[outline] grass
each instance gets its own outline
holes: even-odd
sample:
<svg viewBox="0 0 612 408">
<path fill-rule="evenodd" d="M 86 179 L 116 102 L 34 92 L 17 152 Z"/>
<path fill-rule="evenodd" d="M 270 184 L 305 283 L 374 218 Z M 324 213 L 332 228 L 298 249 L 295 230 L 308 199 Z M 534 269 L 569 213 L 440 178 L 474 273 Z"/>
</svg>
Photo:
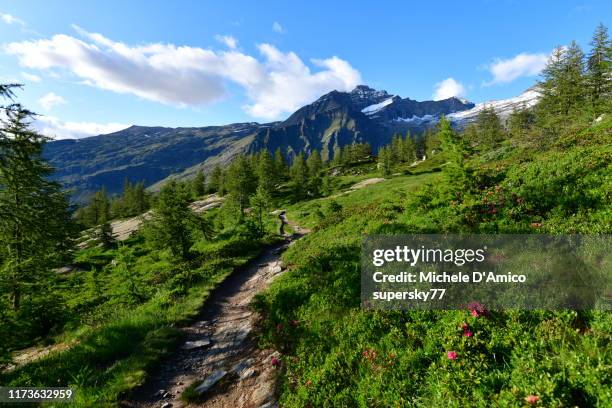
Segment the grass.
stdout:
<svg viewBox="0 0 612 408">
<path fill-rule="evenodd" d="M 600 311 L 494 311 L 486 316 L 473 317 L 468 310 L 389 312 L 360 309 L 360 246 L 363 233 L 492 232 L 602 233 L 610 232 L 610 144 L 596 142 L 609 139 L 609 127 L 597 126 L 587 132 L 590 142 L 565 140 L 565 148 L 531 153 L 528 157 L 514 150 L 485 158 L 475 157 L 477 189 L 454 204 L 445 196 L 446 180 L 437 170 L 446 160 L 441 157 L 409 169 L 411 175 L 394 176 L 381 183 L 345 194 L 293 204 L 287 208 L 289 217 L 314 230 L 283 254 L 289 271 L 277 279 L 266 292 L 256 298 L 256 307 L 265 316 L 260 345 L 281 350 L 284 370 L 281 380 L 280 405 L 286 407 L 322 406 L 331 407 L 404 407 L 525 406 L 528 395 L 539 396 L 538 406 L 612 406 L 610 367 L 612 363 L 612 313 Z M 446 357 L 449 350 L 458 353 L 456 361 Z M 474 336 L 462 336 L 464 323 Z M 362 179 L 379 176 L 373 173 L 358 176 Z"/>
<path fill-rule="evenodd" d="M 199 241 L 192 247 L 196 257 L 186 265 L 174 265 L 168 254 L 150 251 L 139 237 L 126 243 L 136 255 L 135 263 L 131 267 L 131 279 L 135 279 L 145 298 L 140 302 L 126 303 L 125 283 L 109 262 L 116 257 L 116 249 L 106 250 L 92 248 L 82 251 L 76 258 L 78 265 L 86 270 L 94 266 L 102 269 L 96 289 L 91 291 L 92 272 L 81 272 L 65 278 L 63 290 L 57 293 L 67 299 L 67 304 L 75 318 L 55 340 L 60 342 L 77 341 L 66 351 L 51 354 L 7 373 L 0 374 L 0 383 L 9 386 L 69 386 L 75 390 L 75 400 L 67 406 L 81 407 L 100 406 L 115 406 L 131 389 L 143 383 L 147 375 L 158 362 L 174 348 L 181 337 L 181 332 L 175 328 L 185 324 L 198 315 L 210 292 L 231 273 L 257 256 L 265 243 L 223 234 L 212 242 Z"/>
</svg>

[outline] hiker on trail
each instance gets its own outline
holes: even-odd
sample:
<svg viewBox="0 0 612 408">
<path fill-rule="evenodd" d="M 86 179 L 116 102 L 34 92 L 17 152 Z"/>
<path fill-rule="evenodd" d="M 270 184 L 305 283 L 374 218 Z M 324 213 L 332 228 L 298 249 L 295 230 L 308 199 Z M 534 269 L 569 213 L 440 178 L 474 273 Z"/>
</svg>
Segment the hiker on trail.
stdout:
<svg viewBox="0 0 612 408">
<path fill-rule="evenodd" d="M 285 211 L 281 211 L 279 214 L 279 219 L 281 220 L 281 224 L 279 230 L 279 235 L 283 236 L 284 234 L 285 236 L 284 228 L 286 224 L 287 224 L 285 215 Z"/>
</svg>

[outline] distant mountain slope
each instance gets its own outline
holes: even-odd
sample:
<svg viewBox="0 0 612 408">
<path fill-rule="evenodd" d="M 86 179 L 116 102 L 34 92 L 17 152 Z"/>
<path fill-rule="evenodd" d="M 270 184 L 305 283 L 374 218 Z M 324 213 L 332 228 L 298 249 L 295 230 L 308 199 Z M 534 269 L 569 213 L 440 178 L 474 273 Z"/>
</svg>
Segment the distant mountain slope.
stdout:
<svg viewBox="0 0 612 408">
<path fill-rule="evenodd" d="M 151 185 L 173 174 L 178 173 L 213 156 L 217 156 L 243 145 L 247 145 L 260 125 L 252 123 L 240 123 L 220 127 L 186 128 L 172 128 L 135 126 L 110 134 L 75 140 L 61 140 L 48 143 L 45 148 L 44 155 L 56 170 L 54 177 L 73 193 L 73 201 L 85 201 L 90 194 L 104 186 L 112 193 L 120 191 L 126 178 L 132 181 L 144 180 L 146 185 Z"/>
<path fill-rule="evenodd" d="M 448 115 L 448 119 L 459 126 L 475 121 L 478 115 L 483 109 L 492 108 L 502 119 L 506 119 L 513 111 L 518 109 L 529 108 L 535 105 L 540 97 L 540 93 L 535 88 L 530 88 L 519 96 L 507 99 L 490 101 L 478 104 L 471 109 L 453 113 Z"/>
<path fill-rule="evenodd" d="M 147 186 L 154 188 L 170 176 L 182 178 L 190 177 L 198 170 L 210 170 L 213 166 L 226 163 L 238 153 L 251 153 L 264 149 L 273 151 L 280 147 L 289 157 L 299 153 L 320 149 L 324 158 L 332 158 L 335 147 L 358 142 L 369 142 L 374 149 L 389 142 L 393 134 L 409 132 L 418 133 L 435 123 L 440 116 L 454 114 L 476 108 L 473 103 L 455 98 L 438 101 L 417 101 L 360 85 L 350 92 L 331 91 L 314 102 L 299 109 L 284 121 L 265 124 L 253 123 L 239 123 L 227 125 L 192 128 L 174 128 L 134 126 L 115 133 L 76 140 L 61 140 L 48 143 L 43 154 L 57 170 L 54 177 L 71 190 L 75 201 L 84 201 L 93 192 L 105 186 L 111 194 L 120 191 L 126 178 L 132 181 L 144 180 Z"/>
</svg>

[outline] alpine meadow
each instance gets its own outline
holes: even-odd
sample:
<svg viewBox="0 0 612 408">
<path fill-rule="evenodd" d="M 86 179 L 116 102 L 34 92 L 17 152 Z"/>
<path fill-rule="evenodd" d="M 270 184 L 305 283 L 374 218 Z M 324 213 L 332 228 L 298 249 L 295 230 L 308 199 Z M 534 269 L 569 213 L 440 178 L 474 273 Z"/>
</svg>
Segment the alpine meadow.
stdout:
<svg viewBox="0 0 612 408">
<path fill-rule="evenodd" d="M 348 61 L 295 46 L 310 62 L 267 43 L 257 45 L 262 57 L 231 36 L 214 36 L 224 49 L 194 47 L 174 12 L 150 27 L 155 11 L 144 12 L 142 28 L 116 29 L 126 37 L 122 43 L 73 25 L 80 37 L 36 31 L 18 6 L 0 17 L 17 37 L 2 41 L 7 60 L 18 60 L 14 73 L 0 59 L 0 378 L 0 406 L 143 407 L 612 407 L 612 318 L 609 286 L 604 286 L 604 307 L 547 309 L 496 309 L 478 299 L 465 298 L 465 307 L 455 310 L 372 310 L 362 303 L 362 246 L 365 236 L 527 234 L 609 237 L 612 232 L 612 45 L 606 24 L 588 25 L 589 43 L 572 41 L 541 54 L 490 63 L 494 80 L 440 81 L 433 99 L 420 101 L 375 89 L 385 75 L 380 67 L 370 70 L 371 88 Z M 224 122 L 222 104 L 268 122 L 243 121 L 225 125 L 185 126 L 185 118 L 216 115 Z M 76 137 L 65 132 L 93 124 L 95 115 L 119 124 L 150 110 L 151 126 L 119 126 Z M 472 104 L 463 94 L 493 92 L 516 78 L 530 82 L 519 96 Z M 71 399 L 21 400 L 6 390 L 65 388 L 72 391 Z M 285 47 L 306 29 L 277 19 L 267 34 Z M 592 266 L 612 282 L 611 252 L 591 254 Z M 52 80 L 65 95 L 36 102 L 28 98 Z M 70 108 L 92 110 L 82 119 L 50 131 Z M 74 24 L 97 7 L 75 4 Z M 510 64 L 526 60 L 540 68 L 501 71 Z M 412 65 L 435 66 L 428 56 L 412 54 Z M 466 62 L 454 51 L 448 51 L 448 69 Z M 254 17 L 227 25 L 244 34 Z M 407 53 L 411 39 L 387 38 Z M 392 56 L 378 65 L 409 64 Z M 166 112 L 177 117 L 176 127 L 167 126 Z M 376 266 L 394 262 L 379 252 Z M 529 260 L 535 269 L 555 260 Z M 109 99 L 94 107 L 97 92 Z M 506 285 L 522 284 L 508 273 Z M 609 3 L 603 13 L 599 18 L 611 17 Z M 446 54 L 444 46 L 430 53 Z"/>
</svg>

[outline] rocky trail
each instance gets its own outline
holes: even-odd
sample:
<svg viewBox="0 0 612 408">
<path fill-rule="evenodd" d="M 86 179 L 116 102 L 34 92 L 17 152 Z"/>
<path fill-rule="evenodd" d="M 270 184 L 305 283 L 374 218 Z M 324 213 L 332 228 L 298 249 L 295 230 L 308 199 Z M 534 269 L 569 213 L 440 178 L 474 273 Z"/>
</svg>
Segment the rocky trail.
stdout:
<svg viewBox="0 0 612 408">
<path fill-rule="evenodd" d="M 275 390 L 277 369 L 273 361 L 279 355 L 272 350 L 260 350 L 252 333 L 259 317 L 252 309 L 250 305 L 255 295 L 265 289 L 275 276 L 279 275 L 284 269 L 280 257 L 290 244 L 310 231 L 288 222 L 283 211 L 279 217 L 294 230 L 294 235 L 285 236 L 285 241 L 269 248 L 246 267 L 226 279 L 211 295 L 196 322 L 184 328 L 185 338 L 181 347 L 159 366 L 157 370 L 142 387 L 135 390 L 130 400 L 121 403 L 126 407 L 154 407 L 173 408 L 190 406 L 248 408 L 277 407 Z M 180 399 L 187 387 L 202 402 L 188 404 Z"/>
</svg>

